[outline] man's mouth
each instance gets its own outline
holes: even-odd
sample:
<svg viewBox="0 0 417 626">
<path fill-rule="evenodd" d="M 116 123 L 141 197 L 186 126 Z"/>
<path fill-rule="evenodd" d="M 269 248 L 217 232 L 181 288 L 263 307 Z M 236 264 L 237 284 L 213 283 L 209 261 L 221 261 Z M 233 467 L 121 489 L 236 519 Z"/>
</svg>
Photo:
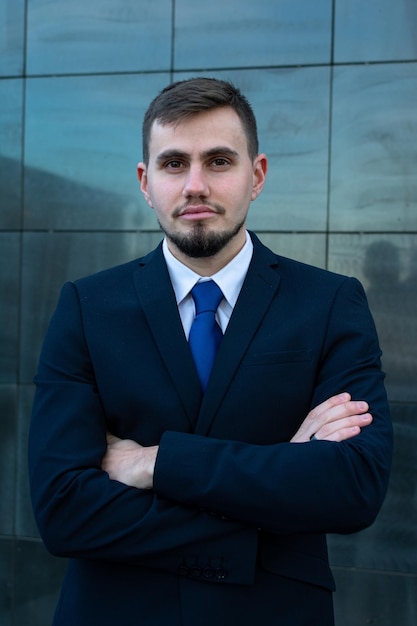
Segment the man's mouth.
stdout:
<svg viewBox="0 0 417 626">
<path fill-rule="evenodd" d="M 189 205 L 180 211 L 178 215 L 180 217 L 187 220 L 200 219 L 204 219 L 212 217 L 218 214 L 218 211 L 211 207 L 206 205 Z"/>
</svg>

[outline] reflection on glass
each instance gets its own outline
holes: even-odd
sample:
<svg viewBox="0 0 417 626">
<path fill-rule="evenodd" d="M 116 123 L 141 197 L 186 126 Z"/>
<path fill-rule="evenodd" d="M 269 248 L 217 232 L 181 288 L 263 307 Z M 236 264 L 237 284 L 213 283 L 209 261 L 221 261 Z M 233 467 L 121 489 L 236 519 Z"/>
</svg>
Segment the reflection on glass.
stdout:
<svg viewBox="0 0 417 626">
<path fill-rule="evenodd" d="M 374 316 L 383 350 L 383 364 L 387 374 L 387 387 L 390 401 L 417 401 L 417 249 L 412 253 L 409 268 L 401 267 L 399 250 L 391 241 L 381 240 L 371 244 L 366 251 L 363 272 L 369 283 L 367 291 L 370 306 Z"/>
</svg>

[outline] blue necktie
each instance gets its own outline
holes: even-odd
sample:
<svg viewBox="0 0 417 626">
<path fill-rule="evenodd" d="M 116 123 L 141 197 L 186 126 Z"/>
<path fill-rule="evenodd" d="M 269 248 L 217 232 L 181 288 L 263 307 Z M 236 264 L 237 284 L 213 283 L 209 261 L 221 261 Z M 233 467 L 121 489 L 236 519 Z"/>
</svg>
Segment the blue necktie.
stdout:
<svg viewBox="0 0 417 626">
<path fill-rule="evenodd" d="M 222 336 L 222 332 L 215 318 L 216 311 L 223 297 L 222 291 L 213 280 L 198 282 L 190 292 L 194 300 L 196 309 L 196 316 L 190 330 L 189 339 L 189 343 L 203 391 L 205 390 Z"/>
</svg>

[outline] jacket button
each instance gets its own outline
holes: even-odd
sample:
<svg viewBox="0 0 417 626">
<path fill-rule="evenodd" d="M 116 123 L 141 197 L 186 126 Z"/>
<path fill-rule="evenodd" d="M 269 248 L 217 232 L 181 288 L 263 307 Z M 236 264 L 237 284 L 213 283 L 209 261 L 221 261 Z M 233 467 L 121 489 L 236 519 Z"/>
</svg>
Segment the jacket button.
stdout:
<svg viewBox="0 0 417 626">
<path fill-rule="evenodd" d="M 202 575 L 202 569 L 198 567 L 191 567 L 189 571 L 190 576 L 198 578 L 199 577 Z"/>
<path fill-rule="evenodd" d="M 228 574 L 228 572 L 226 569 L 222 568 L 218 568 L 217 570 L 216 568 L 215 574 L 217 579 L 222 580 L 226 578 Z"/>
<path fill-rule="evenodd" d="M 204 578 L 210 579 L 208 578 L 213 578 L 215 574 L 215 570 L 212 568 L 211 568 L 208 567 L 203 569 L 203 574 Z"/>
</svg>

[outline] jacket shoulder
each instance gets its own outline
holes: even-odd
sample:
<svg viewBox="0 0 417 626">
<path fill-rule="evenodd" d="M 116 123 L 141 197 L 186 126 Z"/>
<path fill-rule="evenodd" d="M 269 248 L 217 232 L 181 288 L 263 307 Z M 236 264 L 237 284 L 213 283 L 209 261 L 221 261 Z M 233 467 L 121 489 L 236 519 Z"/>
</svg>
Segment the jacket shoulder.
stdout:
<svg viewBox="0 0 417 626">
<path fill-rule="evenodd" d="M 127 281 L 131 281 L 132 277 L 137 271 L 141 267 L 151 261 L 160 251 L 160 245 L 157 248 L 146 255 L 116 266 L 105 269 L 100 271 L 77 279 L 72 282 L 80 293 L 97 289 L 101 290 L 106 288 L 110 289 L 116 287 L 117 292 Z"/>
<path fill-rule="evenodd" d="M 334 301 L 339 295 L 344 294 L 344 298 L 363 301 L 367 301 L 364 289 L 360 281 L 356 278 L 317 267 L 284 257 L 278 257 L 278 264 L 277 268 L 281 278 L 281 289 L 287 292 L 298 295 L 297 297 L 304 300 L 308 299 L 322 305 L 326 302 L 330 303 Z"/>
<path fill-rule="evenodd" d="M 315 266 L 293 259 L 277 255 L 277 265 L 281 271 L 295 276 L 297 275 L 306 277 L 307 279 L 317 281 L 325 281 L 335 284 L 342 283 L 351 277 L 326 269 Z"/>
<path fill-rule="evenodd" d="M 287 276 L 293 279 L 317 282 L 331 284 L 341 284 L 350 278 L 348 276 L 315 266 L 290 258 L 278 254 L 263 244 L 255 234 L 251 232 L 250 234 L 254 245 L 254 255 L 260 264 L 268 264 L 272 267 L 284 278 Z"/>
</svg>

